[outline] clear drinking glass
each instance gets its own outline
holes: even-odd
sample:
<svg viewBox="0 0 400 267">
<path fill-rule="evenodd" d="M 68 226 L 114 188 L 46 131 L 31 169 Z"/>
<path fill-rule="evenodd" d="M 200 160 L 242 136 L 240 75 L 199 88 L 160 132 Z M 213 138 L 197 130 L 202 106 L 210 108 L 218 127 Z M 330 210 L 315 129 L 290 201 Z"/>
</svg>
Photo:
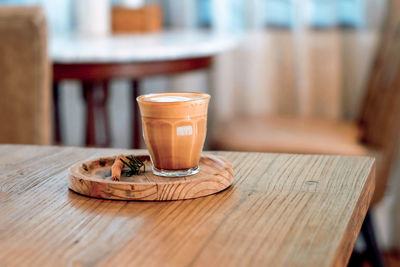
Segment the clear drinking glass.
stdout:
<svg viewBox="0 0 400 267">
<path fill-rule="evenodd" d="M 207 112 L 210 95 L 199 93 L 185 93 L 165 93 L 142 95 L 137 98 L 141 114 L 144 140 L 149 151 L 153 168 L 153 172 L 155 175 L 171 177 L 186 176 L 195 174 L 199 172 L 199 166 L 200 154 L 203 148 L 206 135 L 207 123 Z"/>
</svg>

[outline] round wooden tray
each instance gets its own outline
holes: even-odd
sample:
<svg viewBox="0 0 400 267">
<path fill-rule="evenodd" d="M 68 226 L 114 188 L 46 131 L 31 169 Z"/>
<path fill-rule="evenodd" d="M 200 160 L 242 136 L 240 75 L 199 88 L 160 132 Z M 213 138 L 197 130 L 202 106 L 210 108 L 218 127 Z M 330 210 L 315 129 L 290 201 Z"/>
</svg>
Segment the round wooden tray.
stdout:
<svg viewBox="0 0 400 267">
<path fill-rule="evenodd" d="M 151 162 L 148 155 L 134 155 L 146 163 L 146 172 L 140 175 L 134 175 L 130 177 L 122 176 L 120 181 L 111 181 L 111 167 L 114 161 L 115 157 L 108 157 L 76 164 L 71 167 L 69 171 L 69 188 L 76 192 L 87 196 L 106 199 L 125 200 L 139 200 L 154 201 L 175 200 L 196 198 L 213 194 L 225 189 L 231 185 L 233 180 L 233 168 L 231 163 L 225 159 L 221 157 L 213 155 L 202 155 L 200 161 L 200 172 L 191 176 L 170 178 L 166 177 L 160 177 L 153 174 L 151 170 Z"/>
</svg>

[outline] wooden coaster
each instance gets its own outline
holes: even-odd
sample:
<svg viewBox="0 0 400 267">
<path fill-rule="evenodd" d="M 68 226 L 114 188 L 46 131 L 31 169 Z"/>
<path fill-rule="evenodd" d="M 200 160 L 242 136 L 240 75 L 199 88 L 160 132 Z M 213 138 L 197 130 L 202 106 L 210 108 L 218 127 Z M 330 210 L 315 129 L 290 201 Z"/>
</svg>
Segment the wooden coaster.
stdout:
<svg viewBox="0 0 400 267">
<path fill-rule="evenodd" d="M 213 155 L 202 155 L 199 163 L 200 169 L 199 173 L 191 176 L 169 178 L 154 175 L 151 170 L 151 162 L 148 155 L 134 155 L 146 163 L 146 172 L 140 175 L 134 175 L 130 177 L 122 176 L 119 182 L 111 180 L 111 167 L 114 161 L 115 157 L 108 157 L 76 164 L 71 167 L 69 171 L 69 188 L 76 192 L 87 196 L 106 199 L 125 200 L 141 200 L 152 201 L 175 200 L 196 198 L 213 194 L 225 189 L 231 185 L 233 180 L 233 167 L 231 163 L 225 159 L 221 157 Z"/>
</svg>

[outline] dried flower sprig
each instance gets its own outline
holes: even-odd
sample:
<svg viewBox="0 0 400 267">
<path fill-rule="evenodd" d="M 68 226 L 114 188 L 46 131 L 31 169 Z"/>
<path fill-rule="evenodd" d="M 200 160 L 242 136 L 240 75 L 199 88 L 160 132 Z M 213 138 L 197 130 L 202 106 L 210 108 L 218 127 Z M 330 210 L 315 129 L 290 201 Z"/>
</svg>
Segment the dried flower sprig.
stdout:
<svg viewBox="0 0 400 267">
<path fill-rule="evenodd" d="M 143 168 L 143 172 L 145 172 L 145 166 L 144 162 L 137 158 L 132 155 L 126 157 L 129 161 L 129 162 L 124 160 L 123 158 L 120 158 L 120 161 L 128 167 L 129 167 L 130 170 L 123 170 L 122 173 L 129 177 L 133 175 L 140 175 L 141 171 L 142 167 Z"/>
</svg>

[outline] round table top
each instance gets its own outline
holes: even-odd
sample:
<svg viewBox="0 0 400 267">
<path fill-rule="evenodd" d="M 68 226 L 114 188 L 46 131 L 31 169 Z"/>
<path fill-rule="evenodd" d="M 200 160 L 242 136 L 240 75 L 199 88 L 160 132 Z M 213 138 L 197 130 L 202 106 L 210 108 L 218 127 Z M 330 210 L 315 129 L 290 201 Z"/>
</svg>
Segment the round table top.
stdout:
<svg viewBox="0 0 400 267">
<path fill-rule="evenodd" d="M 215 55 L 229 50 L 233 48 L 239 43 L 240 39 L 238 35 L 201 30 L 195 31 L 165 31 L 157 33 L 143 34 L 112 35 L 100 37 L 83 36 L 75 33 L 53 36 L 50 40 L 50 52 L 53 63 L 67 64 L 92 63 L 117 63 L 163 61 L 207 57 Z"/>
</svg>

